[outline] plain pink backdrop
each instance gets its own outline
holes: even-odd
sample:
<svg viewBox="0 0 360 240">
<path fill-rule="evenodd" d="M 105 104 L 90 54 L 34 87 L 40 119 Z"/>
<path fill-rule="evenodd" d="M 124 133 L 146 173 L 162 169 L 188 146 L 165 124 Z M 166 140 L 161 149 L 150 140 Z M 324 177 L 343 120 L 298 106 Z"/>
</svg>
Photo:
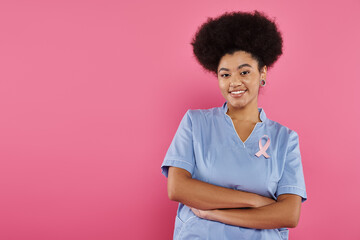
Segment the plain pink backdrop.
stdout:
<svg viewBox="0 0 360 240">
<path fill-rule="evenodd" d="M 299 135 L 308 200 L 302 205 L 301 218 L 298 227 L 290 230 L 290 239 L 360 239 L 359 219 L 360 154 L 359 150 L 360 118 L 359 42 L 360 2 L 355 0 L 329 1 L 237 1 L 233 0 L 213 1 L 169 1 L 165 0 L 149 1 L 79 1 L 54 1 L 36 0 L 32 1 L 0 1 L 0 240 L 56 240 L 171 239 L 177 203 L 167 199 L 166 178 L 161 174 L 160 166 L 185 110 L 221 106 L 224 101 L 215 78 L 201 68 L 193 56 L 190 41 L 197 28 L 209 17 L 215 17 L 227 11 L 251 11 L 257 9 L 275 18 L 284 39 L 284 53 L 268 74 L 267 83 L 259 98 L 259 106 L 264 108 L 269 118 L 296 130 Z"/>
</svg>

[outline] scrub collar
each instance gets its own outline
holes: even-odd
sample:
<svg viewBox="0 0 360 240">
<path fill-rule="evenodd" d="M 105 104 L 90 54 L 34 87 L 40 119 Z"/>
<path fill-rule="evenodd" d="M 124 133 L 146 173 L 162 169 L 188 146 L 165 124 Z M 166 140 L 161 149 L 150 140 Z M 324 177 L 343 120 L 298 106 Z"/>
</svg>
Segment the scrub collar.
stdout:
<svg viewBox="0 0 360 240">
<path fill-rule="evenodd" d="M 267 119 L 265 112 L 263 108 L 258 108 L 258 110 L 260 114 L 260 118 L 262 122 L 260 123 L 265 123 L 265 122 Z M 228 109 L 227 102 L 226 100 L 222 107 L 224 114 L 228 115 L 226 113 Z"/>
</svg>

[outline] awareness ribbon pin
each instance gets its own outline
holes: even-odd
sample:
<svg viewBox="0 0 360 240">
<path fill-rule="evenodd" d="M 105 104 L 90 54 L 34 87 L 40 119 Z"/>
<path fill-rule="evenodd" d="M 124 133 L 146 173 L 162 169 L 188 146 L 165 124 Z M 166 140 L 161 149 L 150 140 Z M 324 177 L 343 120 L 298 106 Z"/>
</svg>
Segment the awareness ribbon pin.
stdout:
<svg viewBox="0 0 360 240">
<path fill-rule="evenodd" d="M 268 148 L 270 144 L 270 139 L 267 135 L 263 135 L 259 140 L 259 148 L 260 150 L 255 154 L 257 157 L 261 157 L 259 156 L 264 155 L 265 158 L 269 158 L 270 157 L 266 152 L 266 151 Z M 265 142 L 265 146 L 262 146 L 261 140 L 265 137 L 267 137 L 268 138 L 266 144 Z"/>
</svg>

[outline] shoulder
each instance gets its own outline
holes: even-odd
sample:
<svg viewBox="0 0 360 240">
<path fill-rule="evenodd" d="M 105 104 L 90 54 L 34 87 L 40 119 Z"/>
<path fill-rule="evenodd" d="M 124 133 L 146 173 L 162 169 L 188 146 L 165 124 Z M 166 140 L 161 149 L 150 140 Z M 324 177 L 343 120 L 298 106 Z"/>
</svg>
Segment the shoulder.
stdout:
<svg viewBox="0 0 360 240">
<path fill-rule="evenodd" d="M 221 112 L 221 107 L 212 107 L 212 108 L 194 109 L 188 109 L 186 113 L 186 115 L 188 115 L 192 121 L 204 121 L 213 119 L 215 117 L 220 116 Z"/>
<path fill-rule="evenodd" d="M 267 128 L 271 133 L 276 135 L 281 139 L 288 141 L 291 139 L 298 138 L 298 132 L 293 129 L 285 125 L 273 120 L 269 119 L 267 119 L 266 126 Z"/>
<path fill-rule="evenodd" d="M 273 143 L 273 147 L 275 146 L 276 151 L 277 153 L 278 159 L 283 161 L 285 163 L 286 155 L 289 151 L 293 151 L 295 149 L 299 146 L 299 137 L 297 131 L 296 131 L 288 126 L 273 120 L 267 119 L 266 126 L 265 125 L 267 135 L 268 135 Z"/>
</svg>

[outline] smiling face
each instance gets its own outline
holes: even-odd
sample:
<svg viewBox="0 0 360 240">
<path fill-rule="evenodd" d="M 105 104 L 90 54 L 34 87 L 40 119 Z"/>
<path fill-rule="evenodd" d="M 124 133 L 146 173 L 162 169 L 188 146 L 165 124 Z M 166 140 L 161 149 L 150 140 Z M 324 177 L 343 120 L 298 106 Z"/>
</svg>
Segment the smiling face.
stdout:
<svg viewBox="0 0 360 240">
<path fill-rule="evenodd" d="M 222 94 L 227 101 L 230 108 L 234 108 L 238 109 L 248 107 L 257 109 L 257 101 L 260 84 L 260 80 L 266 78 L 267 67 L 265 65 L 259 73 L 258 62 L 250 53 L 243 51 L 237 51 L 232 54 L 226 54 L 220 59 L 218 67 L 218 82 Z"/>
</svg>

